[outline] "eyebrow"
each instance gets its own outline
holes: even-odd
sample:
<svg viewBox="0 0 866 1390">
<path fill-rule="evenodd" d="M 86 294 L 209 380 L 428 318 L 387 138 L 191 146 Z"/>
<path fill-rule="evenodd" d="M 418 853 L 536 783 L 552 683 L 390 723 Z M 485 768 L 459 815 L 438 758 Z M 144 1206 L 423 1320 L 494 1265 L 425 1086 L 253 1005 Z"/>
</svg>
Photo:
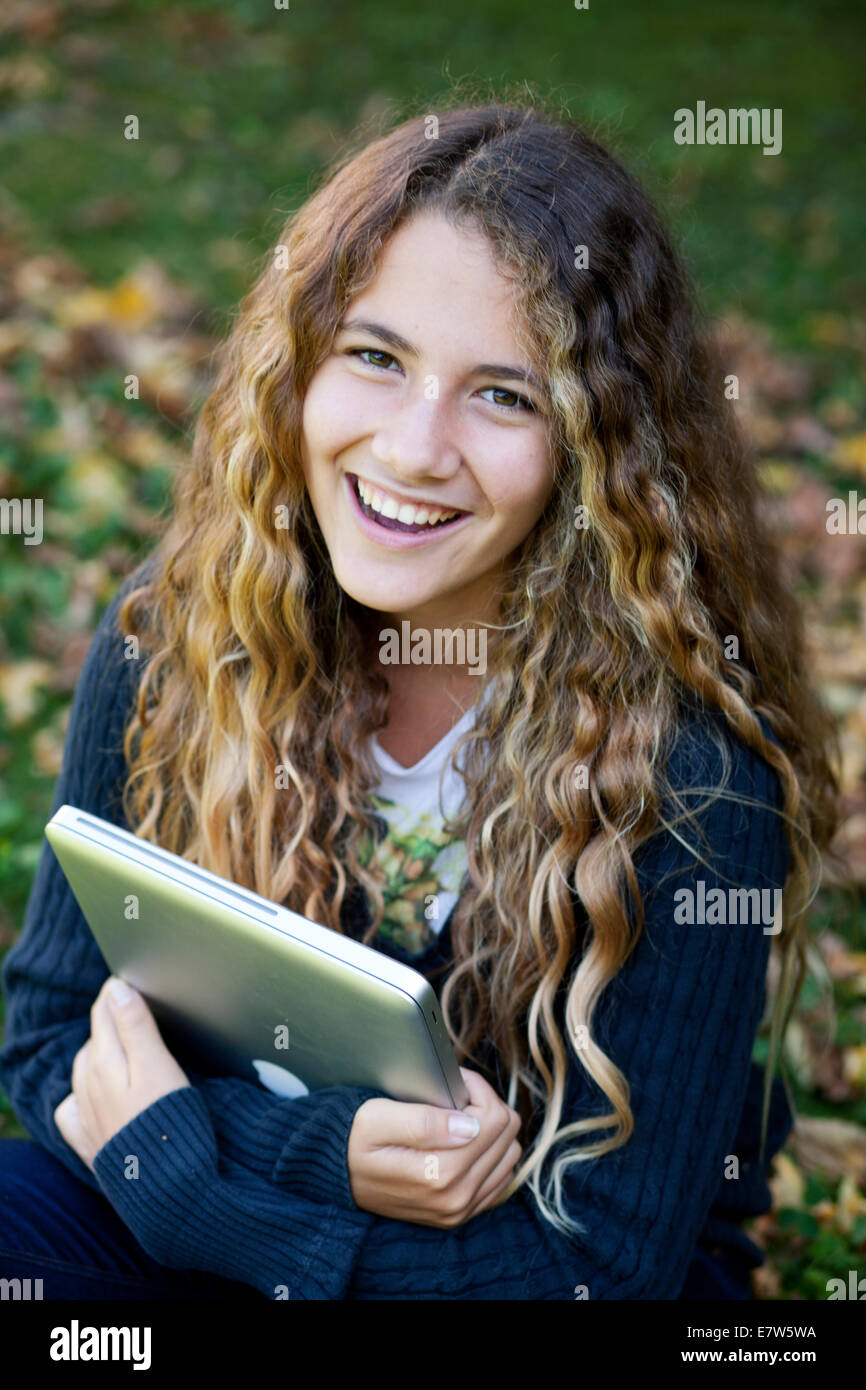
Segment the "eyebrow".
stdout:
<svg viewBox="0 0 866 1390">
<path fill-rule="evenodd" d="M 381 339 L 400 352 L 415 357 L 419 356 L 419 350 L 405 338 L 383 325 L 370 321 L 353 319 L 338 325 L 337 332 L 347 331 L 366 332 Z M 497 378 L 521 381 L 535 388 L 539 393 L 544 394 L 545 390 L 544 385 L 532 371 L 526 371 L 517 366 L 506 364 L 482 363 L 475 367 L 472 374 L 492 376 Z"/>
</svg>

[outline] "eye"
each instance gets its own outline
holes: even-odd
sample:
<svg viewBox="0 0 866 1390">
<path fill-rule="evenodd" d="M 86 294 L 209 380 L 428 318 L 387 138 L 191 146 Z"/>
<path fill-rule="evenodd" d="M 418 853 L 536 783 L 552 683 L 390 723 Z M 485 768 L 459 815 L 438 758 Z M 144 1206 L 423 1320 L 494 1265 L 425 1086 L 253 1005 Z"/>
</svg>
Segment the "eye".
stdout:
<svg viewBox="0 0 866 1390">
<path fill-rule="evenodd" d="M 500 396 L 510 397 L 512 403 L 503 403 L 492 399 L 489 403 L 502 412 L 515 414 L 521 411 L 539 414 L 538 409 L 530 399 L 506 388 L 492 387 L 484 390 Z M 367 365 L 377 370 L 389 372 L 392 368 L 381 361 L 370 360 L 374 358 L 387 359 L 388 363 L 399 365 L 393 355 L 384 350 L 366 347 L 346 349 L 345 355 L 357 357 Z"/>
<path fill-rule="evenodd" d="M 358 357 L 368 365 L 381 370 L 391 370 L 381 363 L 367 360 L 368 355 L 374 357 L 385 358 L 394 363 L 396 360 L 391 354 L 385 351 L 371 348 L 355 348 L 348 349 L 346 355 Z"/>
<path fill-rule="evenodd" d="M 485 388 L 485 389 L 501 396 L 510 396 L 515 403 L 513 406 L 494 401 L 489 402 L 497 408 L 508 413 L 517 413 L 518 409 L 526 410 L 537 414 L 536 407 L 530 399 L 506 388 L 494 388 Z"/>
</svg>

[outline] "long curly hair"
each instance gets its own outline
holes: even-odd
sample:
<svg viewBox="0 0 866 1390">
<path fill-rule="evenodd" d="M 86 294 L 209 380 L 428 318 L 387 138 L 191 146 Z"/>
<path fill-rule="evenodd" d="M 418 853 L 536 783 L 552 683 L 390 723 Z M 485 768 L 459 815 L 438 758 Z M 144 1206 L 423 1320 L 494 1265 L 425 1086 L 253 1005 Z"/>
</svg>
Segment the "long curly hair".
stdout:
<svg viewBox="0 0 866 1390">
<path fill-rule="evenodd" d="M 340 932 L 343 905 L 364 891 L 370 903 L 369 943 L 383 920 L 382 871 L 359 862 L 361 841 L 377 830 L 372 793 L 378 779 L 367 737 L 387 723 L 387 684 L 370 657 L 363 609 L 338 586 L 307 493 L 300 463 L 302 405 L 311 376 L 327 357 L 346 306 L 376 275 L 381 250 L 393 231 L 422 208 L 483 233 L 520 299 L 520 342 L 546 372 L 556 486 L 540 519 L 513 557 L 485 699 L 453 756 L 465 755 L 466 807 L 453 824 L 465 837 L 469 865 L 452 921 L 453 961 L 441 992 L 442 1011 L 458 1057 L 502 1077 L 532 1139 L 502 1201 L 527 1182 L 547 1220 L 564 1232 L 581 1229 L 560 1203 L 562 1166 L 603 1155 L 627 1141 L 633 1129 L 627 1078 L 593 1039 L 593 1010 L 639 938 L 644 919 L 632 854 L 658 828 L 691 819 L 692 809 L 668 821 L 665 753 L 685 702 L 708 709 L 778 772 L 791 857 L 780 935 L 771 938 L 781 966 L 771 1028 L 776 1052 L 806 971 L 806 910 L 821 877 L 820 855 L 836 829 L 838 778 L 833 724 L 806 681 L 801 614 L 783 581 L 777 549 L 762 517 L 754 464 L 722 392 L 724 372 L 703 329 L 687 271 L 647 194 L 614 156 L 562 111 L 532 97 L 468 104 L 447 99 L 347 148 L 266 252 L 222 349 L 215 385 L 197 418 L 190 463 L 179 473 L 153 576 L 128 593 L 119 620 L 149 652 L 125 736 L 124 814 L 136 833 Z M 561 1126 L 567 1075 L 575 1060 L 602 1090 L 611 1112 Z M 557 1000 L 565 990 L 565 1029 L 558 1027 Z M 738 660 L 724 654 L 730 636 L 738 638 Z"/>
</svg>

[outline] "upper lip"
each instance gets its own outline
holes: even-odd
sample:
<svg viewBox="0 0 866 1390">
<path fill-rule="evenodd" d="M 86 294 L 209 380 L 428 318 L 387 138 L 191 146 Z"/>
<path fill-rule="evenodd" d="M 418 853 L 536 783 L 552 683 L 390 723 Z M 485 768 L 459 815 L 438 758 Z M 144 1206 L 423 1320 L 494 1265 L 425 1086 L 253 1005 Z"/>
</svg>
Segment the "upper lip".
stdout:
<svg viewBox="0 0 866 1390">
<path fill-rule="evenodd" d="M 349 474 L 350 478 L 357 478 L 367 486 L 391 498 L 396 502 L 419 509 L 425 508 L 431 511 L 458 512 L 467 510 L 439 501 L 433 501 L 408 497 L 398 492 L 389 486 L 376 482 L 363 475 Z"/>
</svg>

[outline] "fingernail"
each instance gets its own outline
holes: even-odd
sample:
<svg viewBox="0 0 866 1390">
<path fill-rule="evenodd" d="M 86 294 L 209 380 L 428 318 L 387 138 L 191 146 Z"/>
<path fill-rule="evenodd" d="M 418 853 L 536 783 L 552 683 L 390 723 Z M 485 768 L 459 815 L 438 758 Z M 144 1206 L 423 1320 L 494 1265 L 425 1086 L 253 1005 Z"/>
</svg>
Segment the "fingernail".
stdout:
<svg viewBox="0 0 866 1390">
<path fill-rule="evenodd" d="M 456 1137 L 473 1138 L 479 1133 L 480 1124 L 477 1118 L 459 1114 L 453 1114 L 448 1117 L 449 1132 Z"/>
<path fill-rule="evenodd" d="M 134 992 L 123 979 L 116 978 L 111 981 L 109 985 L 109 991 L 112 1002 L 118 1005 L 123 1005 L 133 998 Z"/>
</svg>

